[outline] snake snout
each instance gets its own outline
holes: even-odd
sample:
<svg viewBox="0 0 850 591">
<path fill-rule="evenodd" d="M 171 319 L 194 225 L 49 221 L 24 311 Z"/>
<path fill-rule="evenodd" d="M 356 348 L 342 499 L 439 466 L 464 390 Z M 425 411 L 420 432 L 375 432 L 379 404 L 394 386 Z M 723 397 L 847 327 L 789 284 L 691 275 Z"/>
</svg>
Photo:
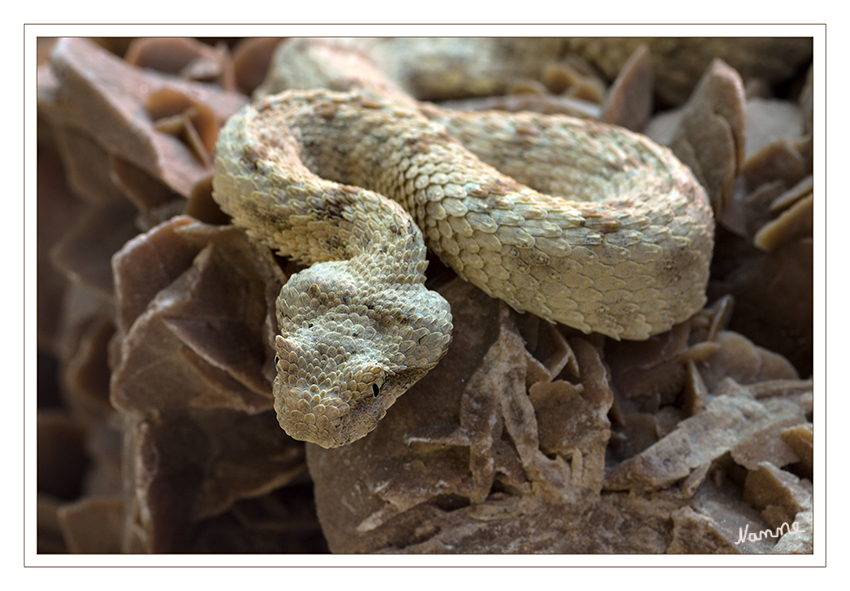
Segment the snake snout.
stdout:
<svg viewBox="0 0 850 591">
<path fill-rule="evenodd" d="M 341 446 L 361 438 L 374 429 L 387 410 L 404 390 L 399 390 L 396 381 L 387 375 L 386 369 L 373 363 L 364 363 L 359 360 L 351 360 L 328 372 L 320 374 L 321 380 L 306 380 L 304 376 L 279 375 L 275 382 L 275 407 L 280 425 L 291 436 L 296 439 L 315 443 L 327 448 Z M 288 376 L 296 378 L 289 381 Z"/>
</svg>

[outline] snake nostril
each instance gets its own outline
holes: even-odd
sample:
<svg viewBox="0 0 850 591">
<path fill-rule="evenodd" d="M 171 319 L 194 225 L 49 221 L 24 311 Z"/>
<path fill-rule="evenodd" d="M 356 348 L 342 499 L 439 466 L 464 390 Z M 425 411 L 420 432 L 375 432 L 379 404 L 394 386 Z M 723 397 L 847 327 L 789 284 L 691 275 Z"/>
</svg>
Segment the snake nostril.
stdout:
<svg viewBox="0 0 850 591">
<path fill-rule="evenodd" d="M 373 396 L 376 397 L 379 395 L 380 391 L 380 389 L 378 385 L 376 384 L 372 384 L 372 388 Z"/>
</svg>

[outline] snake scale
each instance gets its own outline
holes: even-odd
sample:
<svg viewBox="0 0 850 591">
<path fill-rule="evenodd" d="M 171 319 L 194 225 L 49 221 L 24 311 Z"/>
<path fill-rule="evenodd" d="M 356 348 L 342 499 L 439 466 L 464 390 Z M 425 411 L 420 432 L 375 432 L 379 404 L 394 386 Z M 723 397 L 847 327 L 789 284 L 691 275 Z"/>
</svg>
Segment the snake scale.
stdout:
<svg viewBox="0 0 850 591">
<path fill-rule="evenodd" d="M 234 115 L 220 131 L 215 157 L 214 199 L 251 237 L 308 268 L 292 276 L 282 289 L 277 304 L 275 407 L 280 424 L 290 436 L 329 448 L 348 444 L 370 433 L 398 397 L 436 365 L 451 344 L 451 311 L 442 296 L 425 288 L 426 245 L 463 278 L 516 309 L 588 332 L 598 332 L 614 338 L 645 339 L 689 318 L 703 306 L 713 243 L 713 219 L 706 195 L 689 170 L 668 151 L 640 135 L 613 126 L 561 116 L 488 112 L 446 114 L 443 110 L 361 93 L 314 90 L 289 90 L 263 98 Z"/>
</svg>

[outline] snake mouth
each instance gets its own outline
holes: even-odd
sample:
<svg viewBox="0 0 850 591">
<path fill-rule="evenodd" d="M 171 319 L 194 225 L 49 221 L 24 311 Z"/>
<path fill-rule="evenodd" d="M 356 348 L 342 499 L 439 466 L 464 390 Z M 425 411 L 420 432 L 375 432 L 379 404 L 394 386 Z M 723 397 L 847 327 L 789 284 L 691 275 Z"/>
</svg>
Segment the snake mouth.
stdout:
<svg viewBox="0 0 850 591">
<path fill-rule="evenodd" d="M 388 367 L 373 361 L 377 354 L 374 344 L 362 339 L 352 339 L 337 332 L 322 331 L 318 340 L 315 332 L 301 333 L 286 337 L 278 336 L 276 340 L 278 373 L 274 385 L 275 407 L 280 425 L 293 438 L 318 444 L 324 447 L 336 447 L 361 438 L 375 427 L 398 394 L 393 395 L 385 386 Z"/>
<path fill-rule="evenodd" d="M 303 381 L 293 387 L 288 385 L 279 374 L 275 382 L 275 408 L 280 426 L 293 438 L 314 443 L 326 448 L 343 446 L 362 438 L 374 430 L 396 400 L 426 374 L 428 370 L 416 369 L 404 369 L 396 373 L 376 364 L 360 364 L 347 370 L 348 381 L 340 375 L 339 379 L 324 382 L 323 387 L 316 383 L 308 384 Z"/>
<path fill-rule="evenodd" d="M 381 382 L 373 382 L 354 392 L 342 390 L 337 386 L 328 391 L 319 390 L 314 386 L 306 390 L 292 389 L 285 391 L 280 390 L 276 381 L 275 407 L 280 425 L 293 438 L 314 443 L 326 448 L 338 447 L 360 439 L 375 428 L 397 396 L 388 395 Z"/>
</svg>

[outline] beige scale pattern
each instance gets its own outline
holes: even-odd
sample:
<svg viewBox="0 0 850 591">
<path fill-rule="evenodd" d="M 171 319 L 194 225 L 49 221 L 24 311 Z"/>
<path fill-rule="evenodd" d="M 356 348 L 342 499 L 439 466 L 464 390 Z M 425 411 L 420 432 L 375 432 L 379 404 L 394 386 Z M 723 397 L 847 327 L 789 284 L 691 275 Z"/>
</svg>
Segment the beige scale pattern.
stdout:
<svg viewBox="0 0 850 591">
<path fill-rule="evenodd" d="M 425 244 L 462 277 L 516 309 L 588 332 L 598 332 L 614 338 L 644 339 L 690 317 L 704 306 L 714 227 L 708 198 L 689 170 L 668 151 L 640 135 L 605 124 L 552 115 L 454 112 L 347 92 L 291 90 L 267 97 L 235 114 L 221 132 L 216 148 L 214 198 L 249 235 L 310 268 L 291 277 L 278 298 L 277 377 L 274 388 L 277 417 L 288 435 L 327 447 L 346 445 L 372 431 L 394 400 L 439 362 L 451 342 L 451 312 L 441 296 L 424 288 Z"/>
</svg>

